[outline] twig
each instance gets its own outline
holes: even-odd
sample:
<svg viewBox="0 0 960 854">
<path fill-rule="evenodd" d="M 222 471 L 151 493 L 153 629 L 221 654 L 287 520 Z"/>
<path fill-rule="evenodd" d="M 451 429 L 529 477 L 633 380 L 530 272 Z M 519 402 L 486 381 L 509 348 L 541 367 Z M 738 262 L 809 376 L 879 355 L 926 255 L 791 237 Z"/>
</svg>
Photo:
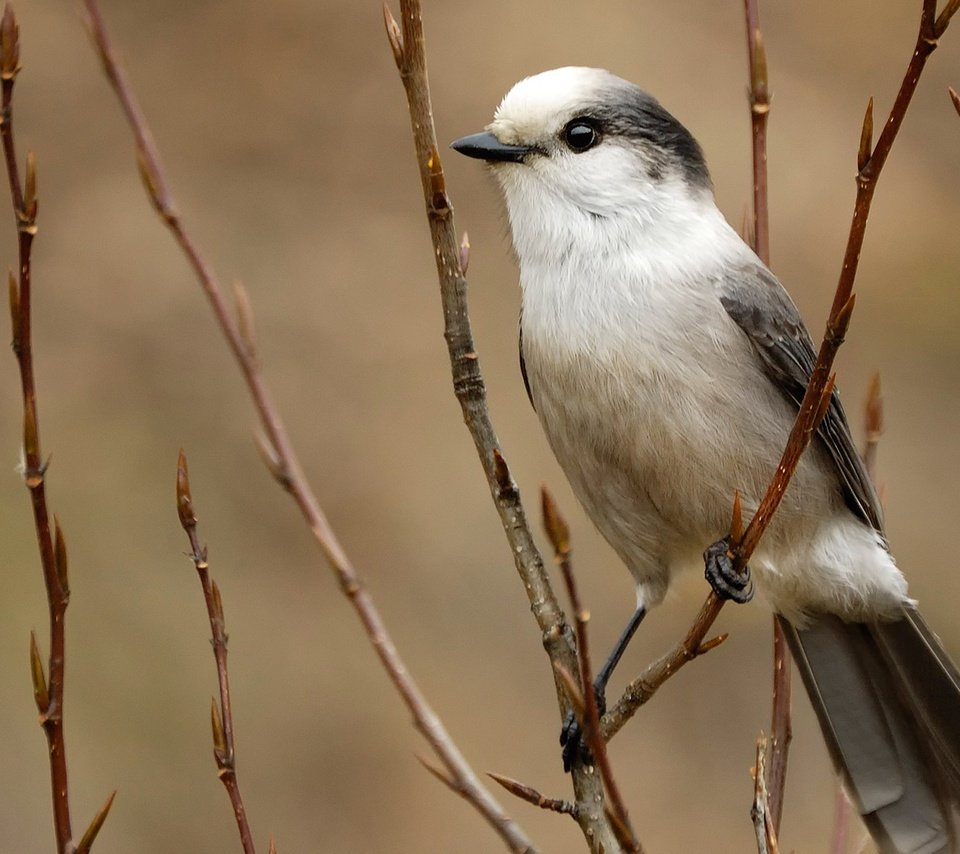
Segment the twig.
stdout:
<svg viewBox="0 0 960 854">
<path fill-rule="evenodd" d="M 878 445 L 883 432 L 883 403 L 881 389 L 880 375 L 878 371 L 871 379 L 864 408 L 865 442 L 862 457 L 867 474 L 879 492 L 876 469 Z"/>
<path fill-rule="evenodd" d="M 24 181 L 21 185 L 14 140 L 12 102 L 15 79 L 19 69 L 19 28 L 12 7 L 6 4 L 0 22 L 0 77 L 2 89 L 2 106 L 0 110 L 0 134 L 18 235 L 18 278 L 11 272 L 8 278 L 13 348 L 19 367 L 23 404 L 22 474 L 30 496 L 48 605 L 50 628 L 50 653 L 45 677 L 35 636 L 31 633 L 31 672 L 40 721 L 47 739 L 55 832 L 58 852 L 65 852 L 72 843 L 64 728 L 65 615 L 69 599 L 66 554 L 62 532 L 57 524 L 55 548 L 45 494 L 45 466 L 40 449 L 39 422 L 33 363 L 31 302 L 31 249 L 37 229 L 36 163 L 32 152 L 27 155 Z"/>
<path fill-rule="evenodd" d="M 768 775 L 765 770 L 765 758 L 769 749 L 767 738 L 761 735 L 757 740 L 756 753 L 756 763 L 754 769 L 754 799 L 751 809 L 751 817 L 754 823 L 755 835 L 759 854 L 779 854 L 779 849 L 776 830 L 770 808 L 766 783 Z"/>
<path fill-rule="evenodd" d="M 759 0 L 744 0 L 746 24 L 750 82 L 748 93 L 751 117 L 752 134 L 754 210 L 752 244 L 755 251 L 764 263 L 770 265 L 769 235 L 767 157 L 766 135 L 770 103 L 766 54 L 759 23 Z"/>
<path fill-rule="evenodd" d="M 190 543 L 191 557 L 200 579 L 212 633 L 212 646 L 216 664 L 220 698 L 220 707 L 212 700 L 211 711 L 215 759 L 218 769 L 218 775 L 225 787 L 231 802 L 245 854 L 255 854 L 255 848 L 236 774 L 234 738 L 234 731 L 227 664 L 227 638 L 224 613 L 219 588 L 210 576 L 206 548 L 200 545 L 197 530 L 197 520 L 192 501 L 186 457 L 181 448 L 178 459 L 176 481 L 176 495 L 178 516 Z"/>
<path fill-rule="evenodd" d="M 684 639 L 672 650 L 651 664 L 627 686 L 621 699 L 601 720 L 601 729 L 604 739 L 609 741 L 635 713 L 638 708 L 650 700 L 659 688 L 684 665 L 722 644 L 729 636 L 725 633 L 705 641 L 707 634 L 725 603 L 711 590 Z M 733 511 L 730 529 L 731 542 L 737 541 L 743 534 L 740 496 L 737 492 L 734 497 Z"/>
<path fill-rule="evenodd" d="M 948 93 L 955 108 L 959 116 L 960 114 L 960 94 L 952 87 L 948 87 Z"/>
<path fill-rule="evenodd" d="M 754 191 L 754 235 L 753 248 L 765 265 L 770 266 L 767 156 L 767 125 L 770 107 L 770 96 L 766 53 L 759 22 L 759 0 L 744 0 L 750 78 L 749 99 L 752 126 Z M 773 617 L 773 676 L 770 748 L 770 759 L 765 783 L 769 798 L 769 813 L 774 826 L 779 834 L 784 797 L 789 745 L 792 735 L 790 712 L 791 690 L 791 660 L 785 637 L 777 619 Z"/>
<path fill-rule="evenodd" d="M 284 424 L 268 390 L 252 348 L 253 342 L 244 338 L 244 325 L 235 321 L 214 272 L 186 230 L 178 214 L 152 137 L 125 73 L 116 58 L 96 0 L 85 0 L 91 33 L 104 68 L 134 136 L 141 174 L 151 202 L 191 264 L 247 383 L 265 437 L 261 449 L 277 481 L 293 497 L 345 595 L 352 604 L 379 659 L 410 712 L 418 730 L 423 734 L 445 767 L 463 789 L 467 798 L 497 831 L 513 851 L 534 851 L 525 833 L 507 815 L 472 770 L 420 690 L 400 656 L 371 597 L 330 526 L 303 473 Z"/>
<path fill-rule="evenodd" d="M 532 536 L 520 498 L 492 426 L 486 402 L 486 392 L 473 339 L 466 298 L 467 284 L 462 265 L 469 255 L 461 249 L 436 138 L 427 73 L 420 0 L 400 0 L 401 20 L 398 24 L 385 3 L 383 9 L 386 32 L 407 97 L 416 156 L 436 262 L 454 390 L 476 448 L 520 576 L 553 668 L 561 716 L 565 715 L 569 703 L 558 670 L 573 674 L 578 669 L 572 632 L 559 605 Z M 593 769 L 576 762 L 571 770 L 577 803 L 586 807 L 577 811 L 577 820 L 593 851 L 616 851 L 617 840 L 602 808 L 604 787 Z"/>
<path fill-rule="evenodd" d="M 780 502 L 799 459 L 815 432 L 829 401 L 833 383 L 830 373 L 835 355 L 843 341 L 854 305 L 853 287 L 865 233 L 866 224 L 878 179 L 904 118 L 929 55 L 935 50 L 958 5 L 952 0 L 938 19 L 936 15 L 936 0 L 923 0 L 920 27 L 915 48 L 889 116 L 875 146 L 871 148 L 866 130 L 872 125 L 872 110 L 868 110 L 864 123 L 866 144 L 861 143 L 859 159 L 862 165 L 857 174 L 857 195 L 842 267 L 825 332 L 804 398 L 773 481 L 748 527 L 742 542 L 735 550 L 737 565 L 745 566 Z"/>
<path fill-rule="evenodd" d="M 563 814 L 575 815 L 577 809 L 576 805 L 569 801 L 558 799 L 547 798 L 535 789 L 527 785 L 508 777 L 494 773 L 488 772 L 489 776 L 513 795 L 539 808 Z"/>
<path fill-rule="evenodd" d="M 725 604 L 711 591 L 684 638 L 671 651 L 652 663 L 637 677 L 629 683 L 618 703 L 603 716 L 600 729 L 607 742 L 617 733 L 642 705 L 649 701 L 663 684 L 686 664 L 720 645 L 728 638 L 725 633 L 705 641 L 707 634 Z"/>
<path fill-rule="evenodd" d="M 582 607 L 570 557 L 570 542 L 569 529 L 547 488 L 542 486 L 541 491 L 543 523 L 554 550 L 555 561 L 561 570 L 575 620 L 581 688 L 585 702 L 585 711 L 582 722 L 582 734 L 599 769 L 609 801 L 608 808 L 615 819 L 614 826 L 621 847 L 626 851 L 641 852 L 642 848 L 630 823 L 626 807 L 612 769 L 604 740 L 600 730 L 600 713 L 595 692 L 589 650 L 587 625 L 589 621 L 589 612 Z"/>
</svg>

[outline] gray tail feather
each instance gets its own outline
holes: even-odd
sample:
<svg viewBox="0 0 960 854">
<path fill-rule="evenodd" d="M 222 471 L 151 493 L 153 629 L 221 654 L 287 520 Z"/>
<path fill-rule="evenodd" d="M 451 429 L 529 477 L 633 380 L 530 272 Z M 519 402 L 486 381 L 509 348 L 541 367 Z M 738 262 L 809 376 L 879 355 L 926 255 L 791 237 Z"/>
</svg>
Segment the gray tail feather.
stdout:
<svg viewBox="0 0 960 854">
<path fill-rule="evenodd" d="M 801 630 L 780 618 L 833 759 L 875 842 L 884 854 L 938 854 L 957 850 L 953 829 L 953 810 L 960 799 L 960 675 L 938 640 L 913 608 L 905 608 L 902 619 L 882 624 L 847 623 L 834 616 L 819 615 Z"/>
</svg>

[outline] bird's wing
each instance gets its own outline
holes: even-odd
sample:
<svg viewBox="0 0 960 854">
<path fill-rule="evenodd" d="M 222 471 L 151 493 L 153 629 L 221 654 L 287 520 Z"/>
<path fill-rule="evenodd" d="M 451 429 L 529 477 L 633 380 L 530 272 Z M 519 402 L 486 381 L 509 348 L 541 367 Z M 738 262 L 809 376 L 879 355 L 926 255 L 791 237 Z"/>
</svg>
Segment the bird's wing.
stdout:
<svg viewBox="0 0 960 854">
<path fill-rule="evenodd" d="M 748 338 L 759 356 L 767 375 L 777 388 L 799 409 L 815 362 L 814 346 L 800 315 L 784 288 L 766 268 L 758 264 L 740 267 L 725 276 L 721 286 L 720 300 L 725 310 Z M 844 411 L 835 391 L 817 434 L 834 464 L 842 485 L 846 502 L 852 511 L 878 531 L 882 531 L 883 523 L 879 500 L 852 438 Z"/>
</svg>

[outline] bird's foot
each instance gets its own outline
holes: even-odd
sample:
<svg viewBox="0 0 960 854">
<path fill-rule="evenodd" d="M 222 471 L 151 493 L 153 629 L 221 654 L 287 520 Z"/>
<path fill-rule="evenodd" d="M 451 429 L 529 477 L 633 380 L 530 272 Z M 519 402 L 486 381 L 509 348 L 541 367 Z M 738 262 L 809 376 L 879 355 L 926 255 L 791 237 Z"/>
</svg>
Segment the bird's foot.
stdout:
<svg viewBox="0 0 960 854">
<path fill-rule="evenodd" d="M 729 600 L 739 604 L 747 603 L 753 598 L 754 590 L 749 568 L 745 566 L 742 572 L 738 572 L 734 566 L 729 538 L 725 538 L 709 546 L 704 553 L 706 579 L 717 596 L 725 600 Z"/>
<path fill-rule="evenodd" d="M 590 761 L 590 752 L 584 741 L 581 726 L 572 710 L 567 715 L 563 723 L 559 740 L 562 747 L 562 755 L 564 771 L 569 772 L 578 756 L 585 761 Z M 606 710 L 605 686 L 594 685 L 594 690 L 599 716 L 602 717 Z"/>
</svg>

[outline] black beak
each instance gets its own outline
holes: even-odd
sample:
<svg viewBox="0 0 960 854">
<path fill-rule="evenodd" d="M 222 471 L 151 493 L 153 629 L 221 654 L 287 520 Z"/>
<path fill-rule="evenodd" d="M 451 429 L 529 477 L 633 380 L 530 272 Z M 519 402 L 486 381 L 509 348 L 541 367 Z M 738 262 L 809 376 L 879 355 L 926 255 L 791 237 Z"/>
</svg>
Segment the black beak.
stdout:
<svg viewBox="0 0 960 854">
<path fill-rule="evenodd" d="M 529 146 L 510 145 L 502 143 L 490 132 L 481 132 L 458 139 L 451 143 L 450 147 L 456 151 L 467 156 L 488 161 L 515 162 L 520 164 L 533 148 Z"/>
</svg>

